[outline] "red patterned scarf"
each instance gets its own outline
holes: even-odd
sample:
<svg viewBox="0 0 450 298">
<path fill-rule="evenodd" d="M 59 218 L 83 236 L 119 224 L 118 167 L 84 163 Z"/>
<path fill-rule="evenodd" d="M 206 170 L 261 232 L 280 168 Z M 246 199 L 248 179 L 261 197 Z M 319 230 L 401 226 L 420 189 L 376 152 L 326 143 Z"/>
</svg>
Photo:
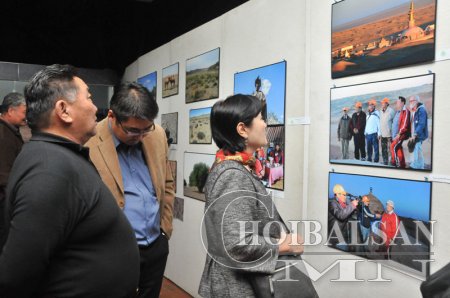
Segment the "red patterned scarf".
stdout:
<svg viewBox="0 0 450 298">
<path fill-rule="evenodd" d="M 216 154 L 215 164 L 216 163 L 220 163 L 226 160 L 233 160 L 239 162 L 245 166 L 247 165 L 253 170 L 254 170 L 256 159 L 254 156 L 245 152 L 237 152 L 233 154 L 227 151 L 225 151 L 221 149 Z"/>
</svg>

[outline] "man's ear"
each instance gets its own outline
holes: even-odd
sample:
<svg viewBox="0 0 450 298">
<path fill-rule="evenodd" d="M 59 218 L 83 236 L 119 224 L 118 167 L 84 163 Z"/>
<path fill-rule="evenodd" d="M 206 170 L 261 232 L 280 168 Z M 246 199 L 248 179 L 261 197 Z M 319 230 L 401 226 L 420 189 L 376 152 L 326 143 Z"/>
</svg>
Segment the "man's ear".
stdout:
<svg viewBox="0 0 450 298">
<path fill-rule="evenodd" d="M 58 100 L 55 104 L 55 113 L 59 119 L 63 122 L 68 123 L 68 124 L 73 122 L 73 119 L 70 114 L 70 108 L 67 102 L 63 100 Z"/>
<path fill-rule="evenodd" d="M 236 130 L 239 135 L 245 139 L 249 138 L 248 137 L 247 129 L 246 125 L 242 122 L 239 122 L 236 127 Z"/>
</svg>

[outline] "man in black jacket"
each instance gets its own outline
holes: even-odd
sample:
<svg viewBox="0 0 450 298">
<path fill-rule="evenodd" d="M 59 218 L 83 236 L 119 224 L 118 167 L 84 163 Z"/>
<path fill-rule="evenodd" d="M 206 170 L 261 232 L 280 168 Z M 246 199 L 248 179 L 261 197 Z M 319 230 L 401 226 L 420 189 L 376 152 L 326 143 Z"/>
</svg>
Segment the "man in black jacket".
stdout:
<svg viewBox="0 0 450 298">
<path fill-rule="evenodd" d="M 3 233 L 4 223 L 4 204 L 6 188 L 12 166 L 23 145 L 23 141 L 19 131 L 19 127 L 26 124 L 26 105 L 24 96 L 19 93 L 13 92 L 6 95 L 0 108 L 0 144 L 1 142 L 0 151 L 0 238 Z"/>
<path fill-rule="evenodd" d="M 12 169 L 8 186 L 6 204 L 7 215 L 6 237 L 0 257 L 0 297 L 134 297 L 139 277 L 139 254 L 133 230 L 93 166 L 89 161 L 89 150 L 82 146 L 96 131 L 96 115 L 97 108 L 93 105 L 87 85 L 75 74 L 72 66 L 52 65 L 38 72 L 25 89 L 28 122 L 33 131 L 33 136 L 29 143 L 25 144 Z"/>
<path fill-rule="evenodd" d="M 353 134 L 354 142 L 354 156 L 357 161 L 361 158 L 361 162 L 366 160 L 365 137 L 364 133 L 366 124 L 366 114 L 362 110 L 362 102 L 355 102 L 355 113 L 352 114 L 352 118 L 350 124 L 350 129 Z"/>
</svg>

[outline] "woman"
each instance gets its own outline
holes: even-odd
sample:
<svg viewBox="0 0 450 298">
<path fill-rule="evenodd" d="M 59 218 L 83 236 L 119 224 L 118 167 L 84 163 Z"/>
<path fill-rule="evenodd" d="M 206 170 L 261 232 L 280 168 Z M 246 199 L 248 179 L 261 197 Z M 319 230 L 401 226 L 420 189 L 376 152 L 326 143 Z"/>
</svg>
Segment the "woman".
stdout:
<svg viewBox="0 0 450 298">
<path fill-rule="evenodd" d="M 302 245 L 297 243 L 297 236 L 283 232 L 286 228 L 262 183 L 252 171 L 255 163 L 254 153 L 258 148 L 267 144 L 265 130 L 266 124 L 261 115 L 261 103 L 256 97 L 238 94 L 216 103 L 211 110 L 212 137 L 220 149 L 216 155 L 216 161 L 208 177 L 205 188 L 206 199 L 204 223 L 208 244 L 207 257 L 198 293 L 204 297 L 254 297 L 255 295 L 250 283 L 251 273 L 273 273 L 279 254 L 286 253 L 300 254 L 303 250 Z"/>
</svg>

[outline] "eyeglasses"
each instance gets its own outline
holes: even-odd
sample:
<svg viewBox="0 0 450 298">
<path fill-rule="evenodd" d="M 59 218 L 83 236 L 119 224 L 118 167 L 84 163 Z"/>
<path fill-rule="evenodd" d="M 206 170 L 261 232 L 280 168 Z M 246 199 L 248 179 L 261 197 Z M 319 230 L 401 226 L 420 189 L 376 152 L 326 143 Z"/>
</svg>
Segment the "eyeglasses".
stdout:
<svg viewBox="0 0 450 298">
<path fill-rule="evenodd" d="M 119 125 L 124 132 L 126 134 L 129 136 L 144 136 L 151 132 L 155 130 L 155 125 L 153 122 L 149 128 L 141 130 L 133 128 L 127 128 L 122 125 L 121 121 L 117 118 L 116 119 Z"/>
</svg>

